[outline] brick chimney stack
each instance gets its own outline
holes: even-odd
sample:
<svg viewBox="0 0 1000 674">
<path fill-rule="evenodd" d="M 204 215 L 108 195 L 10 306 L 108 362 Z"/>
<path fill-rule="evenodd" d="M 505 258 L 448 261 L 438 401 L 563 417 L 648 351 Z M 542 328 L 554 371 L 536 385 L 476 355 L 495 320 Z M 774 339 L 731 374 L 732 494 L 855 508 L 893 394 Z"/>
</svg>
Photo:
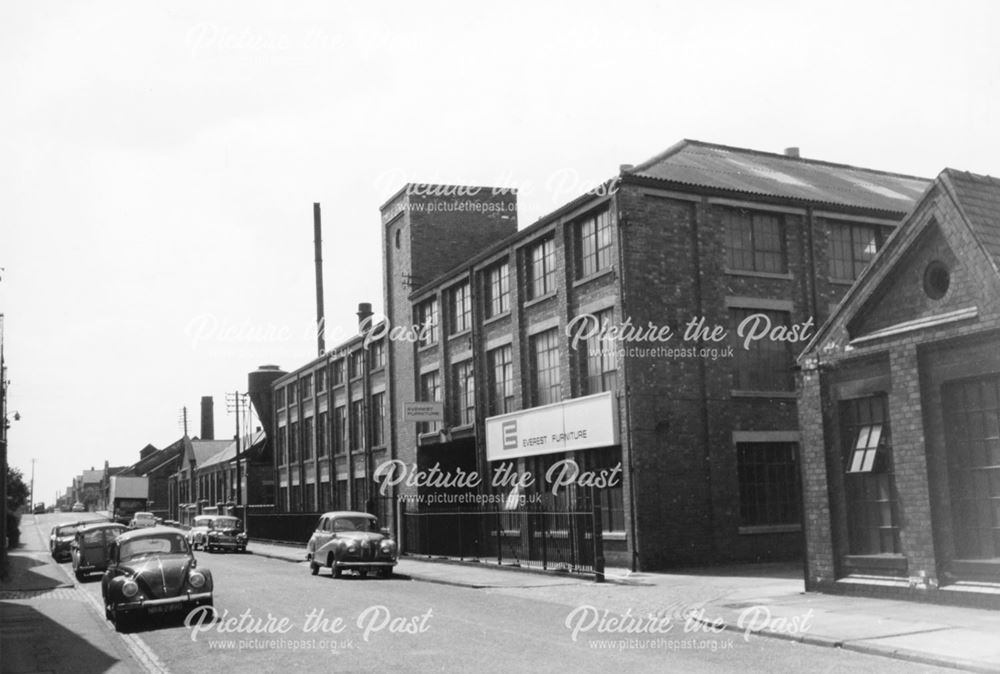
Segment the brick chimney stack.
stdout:
<svg viewBox="0 0 1000 674">
<path fill-rule="evenodd" d="M 201 400 L 201 430 L 200 439 L 205 440 L 214 440 L 214 404 L 212 396 L 203 396 Z"/>
</svg>

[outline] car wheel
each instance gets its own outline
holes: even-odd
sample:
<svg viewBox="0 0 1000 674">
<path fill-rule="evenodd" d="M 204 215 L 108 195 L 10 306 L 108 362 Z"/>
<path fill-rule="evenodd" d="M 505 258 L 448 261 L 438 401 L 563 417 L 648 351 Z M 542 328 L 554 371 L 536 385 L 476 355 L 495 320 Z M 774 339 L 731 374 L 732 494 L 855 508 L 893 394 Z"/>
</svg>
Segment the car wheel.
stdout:
<svg viewBox="0 0 1000 674">
<path fill-rule="evenodd" d="M 393 574 L 393 570 L 390 566 L 379 571 L 382 578 L 391 578 Z"/>
<path fill-rule="evenodd" d="M 368 573 L 368 571 L 364 569 L 360 569 L 357 573 L 362 578 L 363 578 L 367 577 Z"/>
<path fill-rule="evenodd" d="M 319 570 L 319 566 L 316 562 L 312 561 L 310 563 L 310 567 L 311 575 L 318 575 Z"/>
<path fill-rule="evenodd" d="M 332 569 L 332 577 L 338 579 L 342 577 L 342 569 L 336 567 Z"/>
<path fill-rule="evenodd" d="M 134 619 L 125 612 L 112 608 L 111 611 L 111 620 L 118 632 L 127 632 L 134 626 Z"/>
<path fill-rule="evenodd" d="M 77 580 L 81 582 L 85 579 L 86 575 L 86 574 L 77 569 L 74 573 Z"/>
</svg>

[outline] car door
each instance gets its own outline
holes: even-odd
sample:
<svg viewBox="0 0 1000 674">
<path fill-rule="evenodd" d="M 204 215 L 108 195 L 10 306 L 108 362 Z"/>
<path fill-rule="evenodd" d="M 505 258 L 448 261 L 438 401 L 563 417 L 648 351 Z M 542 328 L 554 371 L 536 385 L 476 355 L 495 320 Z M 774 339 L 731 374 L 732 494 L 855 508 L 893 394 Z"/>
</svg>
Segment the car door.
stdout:
<svg viewBox="0 0 1000 674">
<path fill-rule="evenodd" d="M 323 547 L 333 536 L 332 527 L 332 517 L 322 516 L 319 521 L 316 530 L 313 535 L 314 541 L 313 551 L 316 551 Z"/>
</svg>

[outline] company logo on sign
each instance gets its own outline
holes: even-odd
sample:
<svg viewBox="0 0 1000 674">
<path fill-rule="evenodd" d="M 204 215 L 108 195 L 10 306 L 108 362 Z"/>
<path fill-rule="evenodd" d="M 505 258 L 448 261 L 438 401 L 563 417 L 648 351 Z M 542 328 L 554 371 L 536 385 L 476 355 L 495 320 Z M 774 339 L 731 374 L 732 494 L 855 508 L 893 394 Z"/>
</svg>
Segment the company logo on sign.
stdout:
<svg viewBox="0 0 1000 674">
<path fill-rule="evenodd" d="M 501 426 L 502 434 L 502 448 L 505 450 L 518 449 L 517 430 L 517 419 L 503 422 Z"/>
</svg>

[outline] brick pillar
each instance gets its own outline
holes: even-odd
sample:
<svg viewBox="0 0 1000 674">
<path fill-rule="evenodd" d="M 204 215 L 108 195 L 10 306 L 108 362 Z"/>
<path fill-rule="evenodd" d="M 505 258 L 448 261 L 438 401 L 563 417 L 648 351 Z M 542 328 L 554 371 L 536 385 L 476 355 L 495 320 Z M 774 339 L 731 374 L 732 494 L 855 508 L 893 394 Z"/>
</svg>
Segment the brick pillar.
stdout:
<svg viewBox="0 0 1000 674">
<path fill-rule="evenodd" d="M 800 457 L 803 497 L 803 520 L 806 562 L 806 590 L 815 590 L 835 580 L 835 567 L 834 550 L 831 526 L 831 507 L 828 489 L 821 374 L 815 369 L 804 369 L 799 377 L 799 392 L 798 409 L 800 433 Z"/>
<path fill-rule="evenodd" d="M 908 559 L 909 577 L 923 576 L 932 588 L 937 584 L 937 569 L 933 542 L 931 506 L 927 467 L 919 367 L 915 344 L 907 343 L 893 348 L 890 355 L 892 389 L 888 399 L 895 483 L 898 496 L 897 509 L 899 518 L 901 551 Z"/>
</svg>

